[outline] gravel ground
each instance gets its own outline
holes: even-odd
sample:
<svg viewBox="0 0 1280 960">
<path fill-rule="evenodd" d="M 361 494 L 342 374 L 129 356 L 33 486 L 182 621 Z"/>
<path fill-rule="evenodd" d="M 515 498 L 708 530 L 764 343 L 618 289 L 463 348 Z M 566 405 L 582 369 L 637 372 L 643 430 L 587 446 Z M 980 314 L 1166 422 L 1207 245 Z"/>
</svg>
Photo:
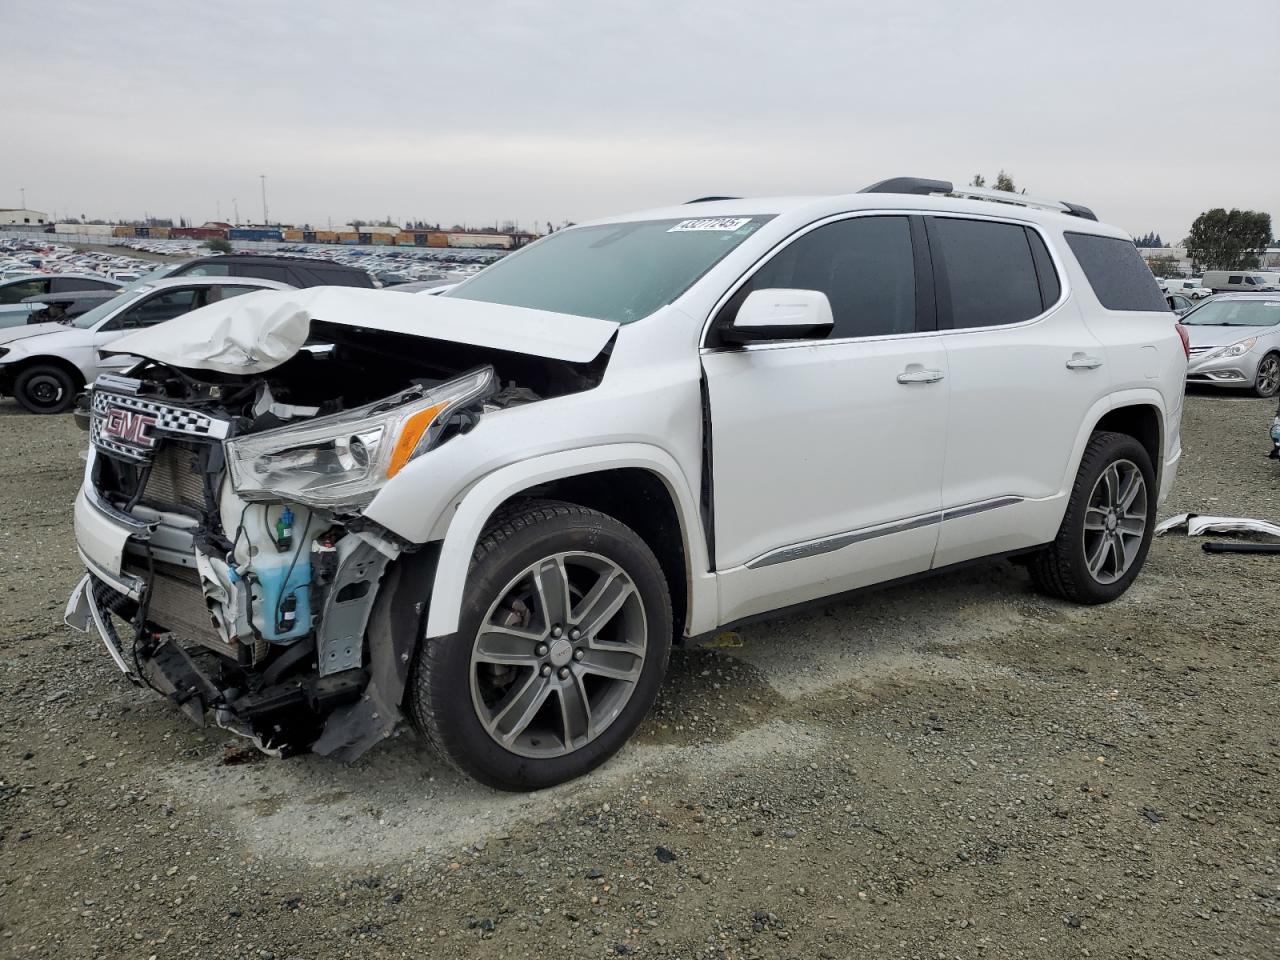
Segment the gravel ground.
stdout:
<svg viewBox="0 0 1280 960">
<path fill-rule="evenodd" d="M 0 415 L 0 956 L 19 958 L 651 957 L 920 958 L 1038 957 L 1273 958 L 1280 955 L 1280 708 L 1275 634 L 1277 557 L 1209 556 L 1181 535 L 1156 541 L 1146 571 L 1123 599 L 1103 608 L 1077 608 L 1033 595 L 1020 568 L 1000 562 L 741 630 L 739 646 L 676 652 L 662 701 L 631 746 L 587 780 L 534 795 L 501 795 L 444 769 L 407 733 L 350 768 L 312 757 L 263 759 L 217 731 L 200 731 L 154 694 L 129 687 L 95 641 L 61 626 L 63 601 L 79 575 L 69 520 L 84 438 L 68 419 L 26 417 L 6 400 Z M 1263 457 L 1273 403 L 1200 394 L 1187 398 L 1181 483 L 1161 515 L 1188 510 L 1276 518 L 1277 464 Z"/>
</svg>

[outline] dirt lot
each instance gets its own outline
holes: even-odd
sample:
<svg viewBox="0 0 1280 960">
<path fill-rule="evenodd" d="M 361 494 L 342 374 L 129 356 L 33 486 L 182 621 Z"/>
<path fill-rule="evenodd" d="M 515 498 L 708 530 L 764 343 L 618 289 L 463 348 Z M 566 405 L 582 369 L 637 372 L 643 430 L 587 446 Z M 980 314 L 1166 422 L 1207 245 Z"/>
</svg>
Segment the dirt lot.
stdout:
<svg viewBox="0 0 1280 960">
<path fill-rule="evenodd" d="M 314 758 L 259 760 L 119 676 L 98 643 L 60 625 L 64 600 L 79 574 L 69 523 L 84 437 L 68 419 L 25 417 L 7 400 L 0 414 L 0 956 L 87 958 L 575 957 L 1014 958 L 1030 957 L 1273 958 L 1280 955 L 1280 681 L 1275 625 L 1280 558 L 1207 556 L 1183 536 L 1157 540 L 1146 571 L 1126 598 L 1105 608 L 1076 608 L 1032 595 L 1022 570 L 1003 562 L 744 629 L 741 648 L 676 652 L 666 693 L 634 744 L 588 780 L 528 797 L 492 793 L 443 768 L 407 733 L 350 768 Z M 1276 518 L 1280 467 L 1263 457 L 1273 403 L 1200 395 L 1187 399 L 1181 484 L 1161 515 L 1188 509 Z"/>
</svg>

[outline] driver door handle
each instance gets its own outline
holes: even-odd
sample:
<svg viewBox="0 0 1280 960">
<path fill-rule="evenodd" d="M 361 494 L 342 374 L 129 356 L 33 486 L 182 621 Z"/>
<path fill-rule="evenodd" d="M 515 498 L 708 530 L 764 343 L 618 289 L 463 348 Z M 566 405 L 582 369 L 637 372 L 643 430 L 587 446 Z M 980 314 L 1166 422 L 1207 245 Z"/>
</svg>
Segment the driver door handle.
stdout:
<svg viewBox="0 0 1280 960">
<path fill-rule="evenodd" d="M 941 370 L 924 368 L 917 364 L 912 364 L 903 372 L 896 376 L 897 382 L 901 384 L 933 383 L 943 380 L 945 375 Z"/>
</svg>

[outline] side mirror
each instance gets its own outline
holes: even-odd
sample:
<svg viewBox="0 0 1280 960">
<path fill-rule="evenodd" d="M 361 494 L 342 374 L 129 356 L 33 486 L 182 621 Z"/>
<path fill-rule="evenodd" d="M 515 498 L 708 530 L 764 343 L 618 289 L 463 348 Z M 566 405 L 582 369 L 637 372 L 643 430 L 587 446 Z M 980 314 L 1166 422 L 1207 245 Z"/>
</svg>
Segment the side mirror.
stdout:
<svg viewBox="0 0 1280 960">
<path fill-rule="evenodd" d="M 723 341 L 730 344 L 740 344 L 768 341 L 823 338 L 830 332 L 833 326 L 833 316 L 830 303 L 826 295 L 820 291 L 799 289 L 763 289 L 751 292 L 740 306 L 732 325 L 722 330 L 721 336 Z"/>
</svg>

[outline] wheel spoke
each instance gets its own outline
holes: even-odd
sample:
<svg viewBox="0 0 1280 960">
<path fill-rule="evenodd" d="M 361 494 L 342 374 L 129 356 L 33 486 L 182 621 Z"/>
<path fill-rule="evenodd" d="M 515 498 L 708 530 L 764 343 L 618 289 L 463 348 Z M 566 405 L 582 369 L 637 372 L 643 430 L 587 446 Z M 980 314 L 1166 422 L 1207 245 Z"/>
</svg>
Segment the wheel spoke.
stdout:
<svg viewBox="0 0 1280 960">
<path fill-rule="evenodd" d="M 587 638 L 595 638 L 621 609 L 634 590 L 630 581 L 622 571 L 614 568 L 601 576 L 572 613 L 572 621 L 577 624 Z"/>
<path fill-rule="evenodd" d="M 1119 503 L 1119 494 L 1120 480 L 1117 464 L 1111 463 L 1104 472 L 1102 478 L 1105 485 L 1105 501 L 1108 506 L 1114 508 Z"/>
<path fill-rule="evenodd" d="M 1100 575 L 1110 543 L 1110 537 L 1105 534 L 1098 538 L 1097 546 L 1087 555 L 1086 562 L 1088 568 L 1092 574 L 1096 577 Z"/>
<path fill-rule="evenodd" d="M 558 687 L 560 702 L 564 747 L 571 750 L 576 742 L 589 737 L 591 730 L 591 708 L 580 676 L 575 674 L 569 680 Z"/>
<path fill-rule="evenodd" d="M 551 690 L 551 684 L 534 670 L 519 687 L 513 687 L 511 692 L 495 711 L 489 724 L 491 731 L 501 740 L 509 743 L 526 729 L 546 700 Z"/>
<path fill-rule="evenodd" d="M 479 634 L 475 649 L 475 658 L 480 661 L 496 664 L 519 666 L 536 666 L 538 659 L 534 652 L 536 644 L 542 639 L 541 633 L 490 624 Z"/>
<path fill-rule="evenodd" d="M 1129 475 L 1126 482 L 1123 486 L 1118 503 L 1119 508 L 1122 513 L 1126 513 L 1131 509 L 1139 494 L 1143 492 L 1145 485 L 1141 473 L 1135 469 Z"/>
<path fill-rule="evenodd" d="M 577 668 L 582 672 L 612 679 L 632 681 L 638 677 L 643 664 L 643 653 L 640 649 L 609 644 L 607 649 L 600 643 L 584 651 L 583 659 L 577 663 Z"/>
<path fill-rule="evenodd" d="M 1117 577 L 1123 574 L 1127 570 L 1130 560 L 1125 538 L 1117 532 L 1113 535 L 1113 546 L 1112 548 L 1115 559 L 1114 573 Z"/>
<path fill-rule="evenodd" d="M 540 609 L 545 625 L 548 629 L 553 625 L 563 625 L 567 623 L 571 605 L 567 572 L 562 557 L 553 557 L 542 561 L 533 572 L 534 584 L 538 594 Z"/>
</svg>

